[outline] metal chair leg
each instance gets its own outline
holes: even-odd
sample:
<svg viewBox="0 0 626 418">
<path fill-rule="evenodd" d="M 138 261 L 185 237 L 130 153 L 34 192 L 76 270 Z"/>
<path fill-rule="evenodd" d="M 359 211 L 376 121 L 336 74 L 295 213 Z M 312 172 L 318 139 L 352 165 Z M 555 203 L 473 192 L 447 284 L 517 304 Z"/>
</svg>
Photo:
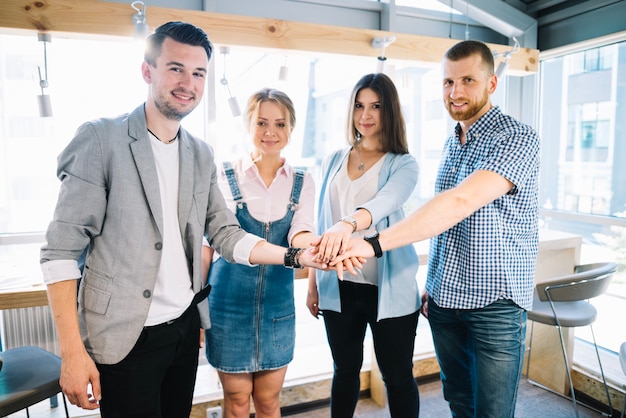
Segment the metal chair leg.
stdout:
<svg viewBox="0 0 626 418">
<path fill-rule="evenodd" d="M 572 376 L 571 375 L 569 362 L 567 358 L 567 351 L 565 345 L 564 338 L 562 333 L 562 329 L 559 323 L 558 319 L 555 321 L 557 322 L 556 326 L 559 334 L 561 345 L 566 370 L 570 387 L 570 396 L 573 402 L 574 407 L 575 411 L 576 417 L 577 418 L 579 417 L 577 405 L 577 401 L 575 395 L 573 384 Z"/>
<path fill-rule="evenodd" d="M 61 392 L 61 394 L 63 401 L 65 413 L 66 414 L 66 418 L 70 418 L 70 417 L 66 400 L 65 396 L 63 392 Z"/>
<path fill-rule="evenodd" d="M 609 411 L 607 416 L 612 416 L 612 412 L 613 408 L 612 407 L 611 400 L 602 364 L 599 353 L 598 347 L 596 342 L 595 335 L 592 324 L 589 324 L 590 327 L 596 354 L 597 357 L 602 379 L 608 404 L 608 411 Z"/>
</svg>

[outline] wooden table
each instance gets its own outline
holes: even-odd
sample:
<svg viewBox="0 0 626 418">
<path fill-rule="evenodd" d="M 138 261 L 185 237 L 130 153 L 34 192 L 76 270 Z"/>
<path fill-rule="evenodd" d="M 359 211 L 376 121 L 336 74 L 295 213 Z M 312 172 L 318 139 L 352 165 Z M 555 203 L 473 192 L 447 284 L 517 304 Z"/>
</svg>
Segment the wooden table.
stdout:
<svg viewBox="0 0 626 418">
<path fill-rule="evenodd" d="M 41 284 L 42 285 L 29 286 L 24 288 L 6 289 L 0 290 L 0 310 L 35 307 L 48 305 L 48 299 L 45 285 Z M 0 370 L 2 367 L 3 362 L 0 355 Z"/>
<path fill-rule="evenodd" d="M 48 299 L 45 285 L 41 284 L 40 285 L 28 286 L 29 287 L 10 289 L 4 289 L 0 290 L 0 310 L 44 306 L 48 305 Z"/>
<path fill-rule="evenodd" d="M 531 361 L 528 373 L 529 378 L 565 396 L 569 393 L 569 383 L 561 349 L 561 343 L 557 328 L 554 326 L 528 321 L 527 326 L 527 345 L 529 341 L 529 334 L 532 326 L 533 335 Z M 540 283 L 547 279 L 573 273 L 574 267 L 580 263 L 580 254 L 582 243 L 582 236 L 556 231 L 542 230 L 540 236 L 535 283 Z M 562 327 L 570 368 L 573 363 L 574 337 L 574 328 Z M 527 350 L 525 361 L 525 368 L 527 363 Z"/>
</svg>

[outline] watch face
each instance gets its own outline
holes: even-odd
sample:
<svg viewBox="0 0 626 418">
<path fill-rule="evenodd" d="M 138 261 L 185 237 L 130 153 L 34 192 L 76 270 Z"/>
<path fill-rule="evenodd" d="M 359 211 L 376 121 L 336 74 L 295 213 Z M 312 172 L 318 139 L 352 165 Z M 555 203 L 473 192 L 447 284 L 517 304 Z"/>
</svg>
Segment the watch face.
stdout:
<svg viewBox="0 0 626 418">
<path fill-rule="evenodd" d="M 353 232 L 355 232 L 357 228 L 357 223 L 355 219 L 353 217 L 349 216 L 346 216 L 340 219 L 342 220 L 340 221 L 351 224 L 353 228 Z"/>
</svg>

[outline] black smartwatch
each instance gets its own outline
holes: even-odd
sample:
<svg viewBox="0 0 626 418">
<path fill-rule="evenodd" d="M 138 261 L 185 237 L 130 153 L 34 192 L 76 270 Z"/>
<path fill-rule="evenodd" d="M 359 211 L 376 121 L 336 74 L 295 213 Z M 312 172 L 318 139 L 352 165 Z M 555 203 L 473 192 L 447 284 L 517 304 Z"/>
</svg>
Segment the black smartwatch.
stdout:
<svg viewBox="0 0 626 418">
<path fill-rule="evenodd" d="M 377 230 L 376 232 L 370 235 L 367 235 L 362 238 L 369 243 L 373 248 L 375 257 L 378 258 L 382 257 L 383 253 L 379 242 L 379 234 Z"/>
</svg>

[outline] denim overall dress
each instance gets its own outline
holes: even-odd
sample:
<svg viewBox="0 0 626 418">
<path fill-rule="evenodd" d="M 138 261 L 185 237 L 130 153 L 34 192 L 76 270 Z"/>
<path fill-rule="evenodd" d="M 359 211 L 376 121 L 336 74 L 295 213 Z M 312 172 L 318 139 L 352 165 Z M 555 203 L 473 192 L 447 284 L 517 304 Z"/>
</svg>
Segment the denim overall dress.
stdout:
<svg viewBox="0 0 626 418">
<path fill-rule="evenodd" d="M 254 267 L 229 263 L 221 257 L 211 265 L 209 279 L 212 288 L 209 299 L 211 326 L 206 333 L 206 352 L 209 363 L 216 369 L 227 373 L 248 372 L 277 369 L 286 366 L 293 358 L 295 339 L 294 271 L 279 265 L 258 265 Z M 237 204 L 236 215 L 243 229 L 274 244 L 288 247 L 287 237 L 303 184 L 304 171 L 295 170 L 294 183 L 285 216 L 281 219 L 270 222 L 262 222 L 252 217 L 242 197 L 235 173 L 230 163 L 225 163 L 224 167 L 233 198 Z"/>
</svg>

